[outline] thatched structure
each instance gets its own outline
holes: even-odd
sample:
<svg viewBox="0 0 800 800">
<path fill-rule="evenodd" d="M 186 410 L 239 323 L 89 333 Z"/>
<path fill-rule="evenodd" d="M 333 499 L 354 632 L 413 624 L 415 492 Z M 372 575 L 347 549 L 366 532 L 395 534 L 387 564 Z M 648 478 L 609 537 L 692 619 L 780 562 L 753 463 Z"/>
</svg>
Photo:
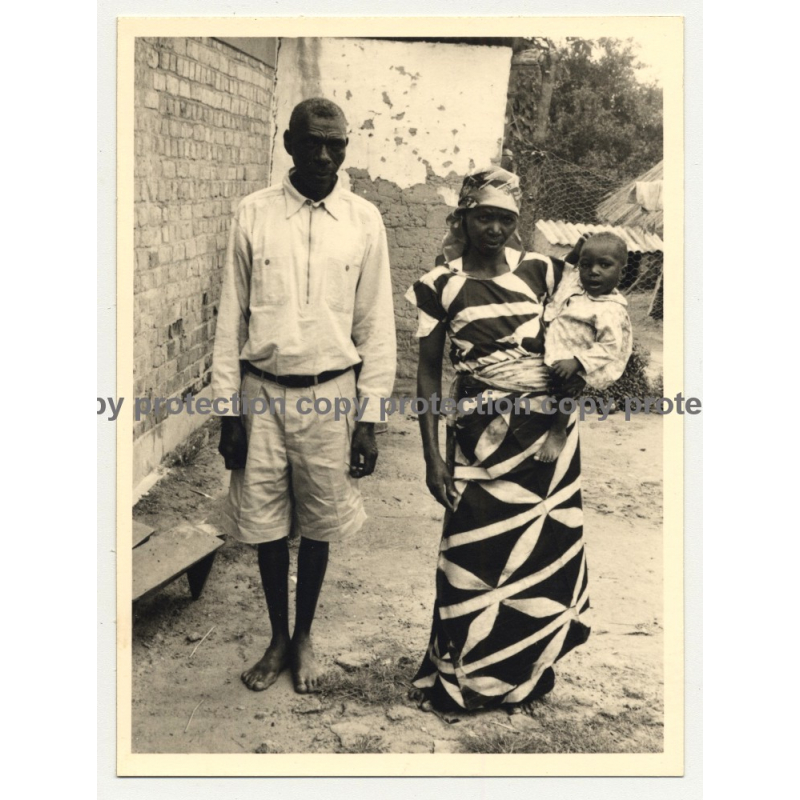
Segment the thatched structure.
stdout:
<svg viewBox="0 0 800 800">
<path fill-rule="evenodd" d="M 609 225 L 639 228 L 663 236 L 663 160 L 649 170 L 611 195 L 597 206 L 596 212 L 599 219 Z"/>
</svg>

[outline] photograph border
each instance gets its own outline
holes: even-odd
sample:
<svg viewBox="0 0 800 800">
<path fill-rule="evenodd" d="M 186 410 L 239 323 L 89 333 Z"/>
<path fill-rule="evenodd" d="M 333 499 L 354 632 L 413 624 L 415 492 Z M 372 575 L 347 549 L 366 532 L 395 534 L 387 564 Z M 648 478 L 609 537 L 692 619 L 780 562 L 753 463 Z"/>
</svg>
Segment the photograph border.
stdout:
<svg viewBox="0 0 800 800">
<path fill-rule="evenodd" d="M 682 776 L 684 764 L 684 709 L 683 440 L 683 417 L 674 414 L 664 416 L 664 752 L 635 754 L 552 754 L 530 755 L 391 754 L 383 755 L 313 754 L 144 754 L 131 752 L 131 570 L 132 418 L 123 414 L 117 421 L 117 772 L 121 776 L 589 776 Z M 117 397 L 133 397 L 133 154 L 134 41 L 137 36 L 236 36 L 246 32 L 248 36 L 420 36 L 440 34 L 444 25 L 448 36 L 520 36 L 533 25 L 536 35 L 591 35 L 636 36 L 636 27 L 656 22 L 664 28 L 665 47 L 673 54 L 661 80 L 664 91 L 664 142 L 665 258 L 669 259 L 670 278 L 664 288 L 664 395 L 671 397 L 683 390 L 684 312 L 683 218 L 684 200 L 683 17 L 600 16 L 596 17 L 490 17 L 260 18 L 207 17 L 199 18 L 119 18 L 117 48 Z"/>
</svg>

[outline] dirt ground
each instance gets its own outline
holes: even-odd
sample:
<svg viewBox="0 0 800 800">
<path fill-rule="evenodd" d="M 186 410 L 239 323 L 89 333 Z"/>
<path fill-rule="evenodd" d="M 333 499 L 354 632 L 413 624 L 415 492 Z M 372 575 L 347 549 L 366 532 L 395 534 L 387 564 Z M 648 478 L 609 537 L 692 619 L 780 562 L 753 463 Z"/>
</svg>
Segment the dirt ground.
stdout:
<svg viewBox="0 0 800 800">
<path fill-rule="evenodd" d="M 370 521 L 351 543 L 334 547 L 314 629 L 317 652 L 328 672 L 321 695 L 297 696 L 287 672 L 266 692 L 252 693 L 240 682 L 240 672 L 259 658 L 270 634 L 254 549 L 229 540 L 219 552 L 201 599 L 191 601 L 185 576 L 134 607 L 132 740 L 134 752 L 160 753 L 525 752 L 658 752 L 663 748 L 662 510 L 662 421 L 655 415 L 635 417 L 628 423 L 619 413 L 603 421 L 589 419 L 581 424 L 585 525 L 593 620 L 591 639 L 556 665 L 557 685 L 531 716 L 492 711 L 446 718 L 417 710 L 406 691 L 427 643 L 434 590 L 434 577 L 442 512 L 425 488 L 423 458 L 415 420 L 393 416 L 389 432 L 379 436 L 380 455 L 376 474 L 361 482 Z M 212 520 L 228 483 L 221 458 L 215 453 L 217 432 L 211 422 L 205 430 L 205 443 L 186 449 L 176 465 L 134 508 L 134 517 L 162 531 L 182 522 Z"/>
</svg>

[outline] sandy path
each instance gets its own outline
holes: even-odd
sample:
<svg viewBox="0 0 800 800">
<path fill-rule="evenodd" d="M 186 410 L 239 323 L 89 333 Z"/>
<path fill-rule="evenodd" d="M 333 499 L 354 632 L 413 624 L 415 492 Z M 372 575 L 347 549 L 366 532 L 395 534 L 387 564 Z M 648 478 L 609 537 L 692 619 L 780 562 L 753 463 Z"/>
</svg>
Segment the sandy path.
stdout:
<svg viewBox="0 0 800 800">
<path fill-rule="evenodd" d="M 581 752 L 658 751 L 662 749 L 662 425 L 659 416 L 638 417 L 627 423 L 617 414 L 604 422 L 588 421 L 581 424 L 585 520 L 594 628 L 589 642 L 558 663 L 556 688 L 532 718 L 488 711 L 452 723 L 419 711 L 404 698 L 403 682 L 412 676 L 427 642 L 441 513 L 423 485 L 423 464 L 416 425 L 411 419 L 393 418 L 390 433 L 379 437 L 381 452 L 377 475 L 362 483 L 370 520 L 357 539 L 333 550 L 315 629 L 318 652 L 330 674 L 328 689 L 320 698 L 295 695 L 288 672 L 266 693 L 250 693 L 239 680 L 240 671 L 258 658 L 270 633 L 253 550 L 230 541 L 221 551 L 201 600 L 193 604 L 183 579 L 135 608 L 133 652 L 133 748 L 135 752 L 457 752 L 469 748 L 479 751 Z M 188 466 L 174 468 L 136 508 L 135 516 L 161 529 L 186 519 L 196 522 L 210 516 L 224 491 L 226 476 L 212 440 Z M 334 663 L 343 656 L 371 664 L 350 674 Z M 214 630 L 189 658 L 196 644 L 188 639 L 205 633 L 214 625 Z M 188 731 L 183 732 L 192 712 L 200 701 Z M 190 488 L 215 496 L 207 501 Z"/>
</svg>

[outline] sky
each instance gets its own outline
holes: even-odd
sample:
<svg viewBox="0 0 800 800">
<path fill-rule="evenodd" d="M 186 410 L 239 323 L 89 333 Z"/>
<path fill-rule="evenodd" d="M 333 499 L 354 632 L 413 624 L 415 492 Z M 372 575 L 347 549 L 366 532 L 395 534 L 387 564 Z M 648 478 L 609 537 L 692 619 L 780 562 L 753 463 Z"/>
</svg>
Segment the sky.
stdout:
<svg viewBox="0 0 800 800">
<path fill-rule="evenodd" d="M 638 46 L 638 59 L 648 66 L 637 71 L 637 76 L 641 82 L 656 82 L 663 85 L 662 77 L 666 64 L 666 54 L 663 47 L 661 35 L 655 32 L 643 31 L 634 37 L 634 44 Z"/>
<path fill-rule="evenodd" d="M 638 79 L 643 83 L 650 83 L 654 82 L 663 85 L 663 73 L 668 63 L 668 54 L 665 50 L 661 34 L 655 31 L 643 29 L 635 35 L 624 33 L 615 36 L 611 31 L 602 34 L 625 40 L 629 38 L 633 40 L 634 50 L 639 60 L 644 66 L 636 70 Z M 566 43 L 566 38 L 553 37 L 558 44 Z"/>
</svg>

